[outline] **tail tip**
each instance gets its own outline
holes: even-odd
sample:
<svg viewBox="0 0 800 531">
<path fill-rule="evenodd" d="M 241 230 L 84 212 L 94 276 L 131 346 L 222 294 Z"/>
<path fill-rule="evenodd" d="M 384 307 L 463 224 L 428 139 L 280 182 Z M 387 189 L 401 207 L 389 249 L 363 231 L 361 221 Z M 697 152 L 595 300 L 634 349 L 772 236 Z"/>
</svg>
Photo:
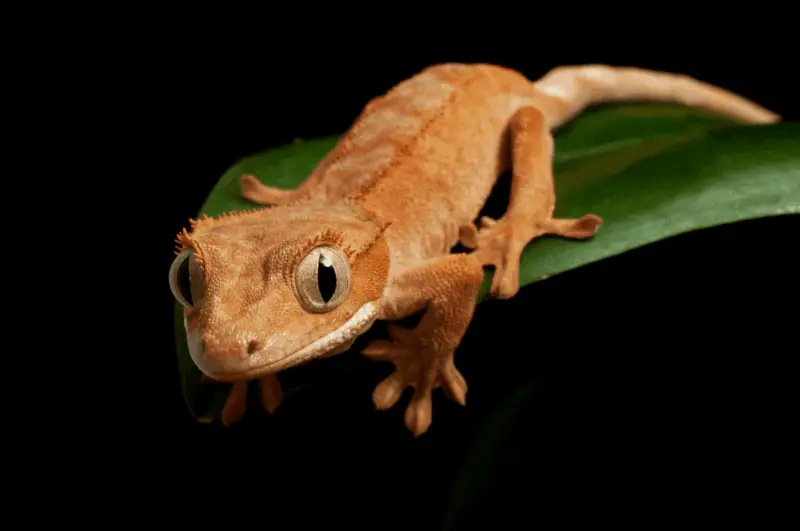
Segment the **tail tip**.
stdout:
<svg viewBox="0 0 800 531">
<path fill-rule="evenodd" d="M 766 109 L 763 109 L 752 121 L 753 123 L 760 124 L 772 124 L 777 123 L 782 121 L 782 116 Z"/>
</svg>

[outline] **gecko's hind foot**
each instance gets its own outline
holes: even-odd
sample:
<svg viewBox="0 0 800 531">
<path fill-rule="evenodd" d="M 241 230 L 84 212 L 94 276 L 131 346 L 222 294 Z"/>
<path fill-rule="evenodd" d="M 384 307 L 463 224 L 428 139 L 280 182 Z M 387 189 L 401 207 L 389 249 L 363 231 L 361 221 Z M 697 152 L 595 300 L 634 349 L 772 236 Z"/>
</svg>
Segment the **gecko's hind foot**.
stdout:
<svg viewBox="0 0 800 531">
<path fill-rule="evenodd" d="M 474 249 L 474 253 L 481 265 L 489 265 L 495 268 L 490 291 L 493 297 L 505 299 L 515 296 L 519 288 L 519 263 L 522 251 L 531 240 L 546 234 L 551 234 L 573 239 L 585 239 L 594 235 L 603 220 L 592 213 L 576 219 L 548 219 L 537 222 L 523 221 L 505 217 L 497 221 L 484 216 L 480 219 L 481 226 L 480 231 L 472 224 L 460 228 L 460 243 L 470 249 Z"/>
<path fill-rule="evenodd" d="M 405 411 L 405 424 L 416 437 L 427 431 L 432 422 L 432 391 L 441 386 L 446 396 L 460 404 L 465 405 L 467 389 L 466 381 L 454 365 L 454 350 L 449 348 L 439 350 L 433 345 L 423 344 L 414 330 L 409 330 L 389 323 L 389 330 L 392 341 L 374 340 L 364 348 L 363 354 L 374 359 L 394 362 L 396 369 L 392 374 L 377 385 L 373 393 L 373 401 L 377 409 L 383 410 L 391 408 L 397 403 L 406 387 L 411 387 L 415 390 Z"/>
</svg>

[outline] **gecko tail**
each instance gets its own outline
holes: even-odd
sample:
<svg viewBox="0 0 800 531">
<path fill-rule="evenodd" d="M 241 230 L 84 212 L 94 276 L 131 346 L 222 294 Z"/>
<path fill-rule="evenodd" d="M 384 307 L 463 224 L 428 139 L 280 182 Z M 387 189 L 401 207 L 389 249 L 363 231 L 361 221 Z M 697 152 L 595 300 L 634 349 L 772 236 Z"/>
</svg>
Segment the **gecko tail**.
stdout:
<svg viewBox="0 0 800 531">
<path fill-rule="evenodd" d="M 631 67 L 616 67 L 604 65 L 584 65 L 556 67 L 533 84 L 537 91 L 551 97 L 554 103 L 549 110 L 551 126 L 557 127 L 591 105 L 609 102 L 642 101 L 671 103 L 704 109 L 745 123 L 756 124 L 766 124 L 781 121 L 779 115 L 735 93 L 685 75 L 654 71 Z"/>
</svg>

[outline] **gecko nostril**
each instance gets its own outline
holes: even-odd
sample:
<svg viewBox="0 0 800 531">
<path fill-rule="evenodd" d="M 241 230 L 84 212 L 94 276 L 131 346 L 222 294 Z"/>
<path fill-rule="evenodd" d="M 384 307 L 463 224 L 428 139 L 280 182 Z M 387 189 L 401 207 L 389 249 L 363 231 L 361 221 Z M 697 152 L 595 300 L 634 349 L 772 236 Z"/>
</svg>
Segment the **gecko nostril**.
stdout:
<svg viewBox="0 0 800 531">
<path fill-rule="evenodd" d="M 256 352 L 260 349 L 260 344 L 258 341 L 254 340 L 250 341 L 247 347 L 247 354 L 250 355 L 254 354 Z"/>
</svg>

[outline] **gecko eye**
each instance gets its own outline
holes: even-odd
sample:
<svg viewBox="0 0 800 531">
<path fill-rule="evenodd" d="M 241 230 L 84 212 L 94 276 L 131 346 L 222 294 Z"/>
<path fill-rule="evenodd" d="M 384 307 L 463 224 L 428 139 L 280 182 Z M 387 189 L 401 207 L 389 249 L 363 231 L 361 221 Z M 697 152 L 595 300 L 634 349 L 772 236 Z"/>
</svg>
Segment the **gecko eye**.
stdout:
<svg viewBox="0 0 800 531">
<path fill-rule="evenodd" d="M 172 263 L 169 274 L 169 281 L 171 290 L 176 299 L 185 307 L 192 308 L 193 304 L 189 267 L 193 254 L 193 250 L 186 250 L 179 254 Z"/>
<path fill-rule="evenodd" d="M 313 312 L 326 312 L 338 306 L 346 297 L 349 291 L 350 283 L 350 267 L 346 258 L 338 249 L 328 246 L 321 246 L 313 249 L 301 260 L 296 269 L 295 280 L 300 302 L 306 310 Z"/>
</svg>

